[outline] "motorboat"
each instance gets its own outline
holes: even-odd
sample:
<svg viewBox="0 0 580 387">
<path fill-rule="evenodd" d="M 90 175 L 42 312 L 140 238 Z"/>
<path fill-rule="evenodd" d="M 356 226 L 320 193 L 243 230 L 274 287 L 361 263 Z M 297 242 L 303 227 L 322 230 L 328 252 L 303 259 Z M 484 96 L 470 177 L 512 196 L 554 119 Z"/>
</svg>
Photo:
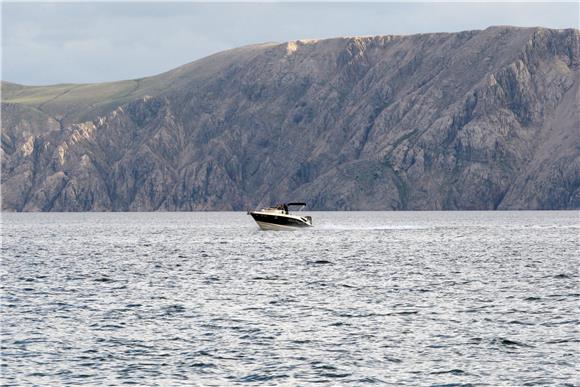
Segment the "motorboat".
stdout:
<svg viewBox="0 0 580 387">
<path fill-rule="evenodd" d="M 276 206 L 248 212 L 262 230 L 294 230 L 308 227 L 312 227 L 312 220 L 311 216 L 304 216 L 292 214 L 289 211 L 289 207 L 299 207 L 298 212 L 306 206 L 306 203 L 285 203 L 276 205 Z"/>
</svg>

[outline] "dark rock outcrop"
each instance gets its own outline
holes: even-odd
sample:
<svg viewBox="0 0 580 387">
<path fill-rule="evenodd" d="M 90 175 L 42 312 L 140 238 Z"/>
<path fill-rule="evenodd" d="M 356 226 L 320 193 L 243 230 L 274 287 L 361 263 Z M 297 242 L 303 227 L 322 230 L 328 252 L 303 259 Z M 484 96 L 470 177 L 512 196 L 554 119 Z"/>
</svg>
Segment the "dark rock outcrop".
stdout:
<svg viewBox="0 0 580 387">
<path fill-rule="evenodd" d="M 287 200 L 306 200 L 313 209 L 387 210 L 396 209 L 561 209 L 580 208 L 579 30 L 497 27 L 484 30 L 445 34 L 344 38 L 251 46 L 220 53 L 152 78 L 108 84 L 31 87 L 2 83 L 2 210 L 27 211 L 236 210 Z"/>
</svg>

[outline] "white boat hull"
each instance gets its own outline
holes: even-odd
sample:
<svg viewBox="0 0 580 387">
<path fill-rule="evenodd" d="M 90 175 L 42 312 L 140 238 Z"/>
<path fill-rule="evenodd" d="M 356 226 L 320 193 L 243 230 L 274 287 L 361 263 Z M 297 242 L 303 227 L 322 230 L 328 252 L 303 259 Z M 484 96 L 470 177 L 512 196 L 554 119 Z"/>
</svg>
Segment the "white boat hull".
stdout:
<svg viewBox="0 0 580 387">
<path fill-rule="evenodd" d="M 302 228 L 312 227 L 312 218 L 309 216 L 301 216 L 288 213 L 287 209 L 273 208 L 268 208 L 258 211 L 252 211 L 248 212 L 256 222 L 261 230 L 294 230 Z"/>
<path fill-rule="evenodd" d="M 256 221 L 256 222 L 261 230 L 285 231 L 293 231 L 301 229 L 301 228 L 270 223 L 258 221 Z"/>
</svg>

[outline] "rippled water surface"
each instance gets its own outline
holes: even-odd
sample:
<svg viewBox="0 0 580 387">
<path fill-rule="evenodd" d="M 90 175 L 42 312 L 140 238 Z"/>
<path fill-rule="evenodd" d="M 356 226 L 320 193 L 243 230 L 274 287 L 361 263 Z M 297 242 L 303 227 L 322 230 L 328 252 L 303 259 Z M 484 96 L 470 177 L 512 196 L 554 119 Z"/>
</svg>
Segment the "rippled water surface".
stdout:
<svg viewBox="0 0 580 387">
<path fill-rule="evenodd" d="M 579 342 L 579 212 L 404 212 L 312 213 L 316 228 L 294 232 L 262 232 L 245 213 L 164 213 L 2 214 L 1 317 L 1 379 L 4 385 L 39 384 L 119 385 L 124 383 L 158 385 L 310 384 L 359 385 L 373 384 L 405 385 L 578 385 Z"/>
</svg>

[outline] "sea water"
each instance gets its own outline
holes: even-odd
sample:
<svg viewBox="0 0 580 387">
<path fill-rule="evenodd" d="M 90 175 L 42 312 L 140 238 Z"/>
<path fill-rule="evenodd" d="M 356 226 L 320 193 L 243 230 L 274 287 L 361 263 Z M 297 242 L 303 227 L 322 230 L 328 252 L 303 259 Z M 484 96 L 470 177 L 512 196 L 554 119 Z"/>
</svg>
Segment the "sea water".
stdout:
<svg viewBox="0 0 580 387">
<path fill-rule="evenodd" d="M 261 231 L 246 213 L 54 213 L 2 214 L 1 315 L 1 381 L 3 385 L 123 385 L 307 385 L 313 383 L 360 386 L 374 383 L 392 385 L 579 385 L 579 277 L 580 213 L 570 212 L 311 212 L 315 228 L 293 232 Z"/>
</svg>

